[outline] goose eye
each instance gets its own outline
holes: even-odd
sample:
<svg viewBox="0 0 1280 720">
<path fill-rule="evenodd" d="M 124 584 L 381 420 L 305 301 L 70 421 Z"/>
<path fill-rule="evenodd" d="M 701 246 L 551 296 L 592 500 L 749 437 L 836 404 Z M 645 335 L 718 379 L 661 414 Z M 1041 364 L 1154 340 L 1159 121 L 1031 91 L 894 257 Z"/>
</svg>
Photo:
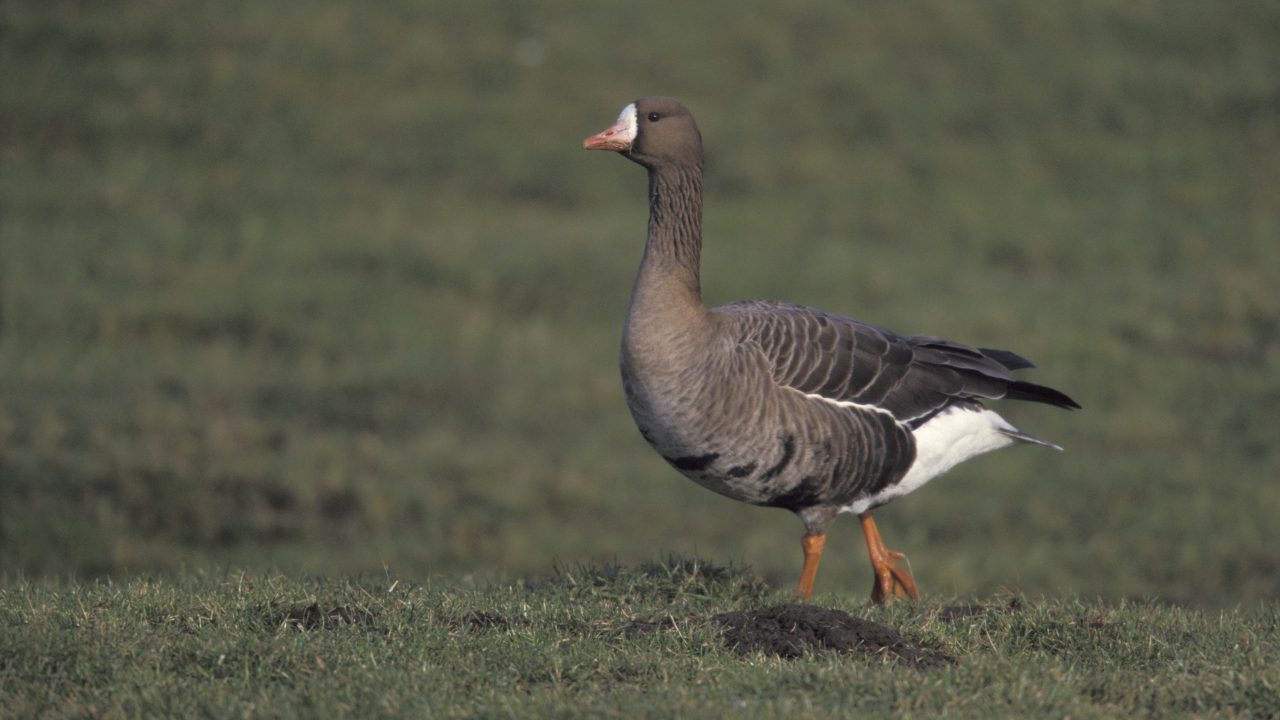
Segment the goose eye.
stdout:
<svg viewBox="0 0 1280 720">
<path fill-rule="evenodd" d="M 659 113 L 655 112 L 651 112 L 647 115 L 647 119 L 651 122 L 657 122 L 661 117 Z"/>
</svg>

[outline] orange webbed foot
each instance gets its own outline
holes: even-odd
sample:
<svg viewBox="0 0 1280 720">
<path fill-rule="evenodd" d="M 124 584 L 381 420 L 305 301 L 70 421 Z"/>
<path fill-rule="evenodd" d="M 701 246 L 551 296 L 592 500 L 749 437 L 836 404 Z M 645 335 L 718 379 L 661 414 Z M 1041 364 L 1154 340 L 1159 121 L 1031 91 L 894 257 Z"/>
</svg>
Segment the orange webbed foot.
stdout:
<svg viewBox="0 0 1280 720">
<path fill-rule="evenodd" d="M 913 578 L 907 570 L 897 565 L 896 560 L 908 561 L 903 553 L 887 549 L 869 512 L 859 516 L 867 543 L 869 555 L 875 577 L 871 594 L 871 602 L 878 604 L 885 604 L 900 599 L 919 599 L 919 593 Z"/>
</svg>

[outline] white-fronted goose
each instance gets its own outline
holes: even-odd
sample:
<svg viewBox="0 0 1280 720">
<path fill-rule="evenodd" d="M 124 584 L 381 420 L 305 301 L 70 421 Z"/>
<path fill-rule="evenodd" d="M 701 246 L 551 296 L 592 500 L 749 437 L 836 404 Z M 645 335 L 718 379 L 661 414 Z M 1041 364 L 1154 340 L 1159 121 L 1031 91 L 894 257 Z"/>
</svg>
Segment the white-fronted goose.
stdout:
<svg viewBox="0 0 1280 720">
<path fill-rule="evenodd" d="M 919 595 L 912 577 L 894 562 L 904 556 L 886 548 L 870 515 L 873 509 L 914 490 L 965 459 L 1019 442 L 1058 447 L 1022 432 L 982 404 L 984 400 L 1019 399 L 1078 409 L 1079 405 L 1059 391 L 1013 378 L 1011 371 L 1033 366 L 1013 352 L 976 348 L 936 338 L 903 336 L 821 310 L 770 301 L 735 302 L 709 311 L 702 303 L 700 288 L 703 158 L 700 133 L 690 112 L 672 97 L 644 97 L 626 106 L 613 126 L 584 140 L 585 149 L 615 151 L 648 169 L 650 211 L 647 240 L 623 330 L 621 369 L 627 403 L 642 435 L 671 465 L 698 484 L 739 501 L 791 510 L 805 523 L 804 564 L 796 595 L 810 599 L 828 525 L 839 512 L 859 515 L 875 576 L 872 601 Z"/>
</svg>

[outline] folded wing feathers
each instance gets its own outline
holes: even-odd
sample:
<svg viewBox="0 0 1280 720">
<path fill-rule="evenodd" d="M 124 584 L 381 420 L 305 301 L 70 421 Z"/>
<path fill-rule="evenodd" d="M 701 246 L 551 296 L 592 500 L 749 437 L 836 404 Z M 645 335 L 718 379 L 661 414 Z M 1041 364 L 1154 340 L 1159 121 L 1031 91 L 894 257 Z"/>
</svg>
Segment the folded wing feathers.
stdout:
<svg viewBox="0 0 1280 720">
<path fill-rule="evenodd" d="M 1035 367 L 1033 363 L 1027 359 L 1017 354 L 1010 351 L 986 348 L 980 348 L 979 351 L 984 355 L 998 362 L 1003 365 L 1009 370 L 1029 369 Z"/>
<path fill-rule="evenodd" d="M 1005 397 L 1010 399 L 1025 400 L 1044 403 L 1068 409 L 1080 409 L 1081 406 L 1068 396 L 1052 388 L 1023 381 L 1013 381 L 1008 387 Z"/>
<path fill-rule="evenodd" d="M 765 301 L 752 301 L 729 304 L 719 310 L 737 324 L 737 337 L 759 345 L 774 368 L 774 377 L 780 384 L 832 400 L 879 406 L 905 423 L 929 414 L 957 400 L 976 398 L 1029 400 L 1071 409 L 1079 407 L 1071 398 L 1051 388 L 1015 379 L 1010 371 L 1033 367 L 1026 358 L 1009 351 L 972 347 L 937 338 L 900 336 L 847 318 L 804 307 Z"/>
</svg>

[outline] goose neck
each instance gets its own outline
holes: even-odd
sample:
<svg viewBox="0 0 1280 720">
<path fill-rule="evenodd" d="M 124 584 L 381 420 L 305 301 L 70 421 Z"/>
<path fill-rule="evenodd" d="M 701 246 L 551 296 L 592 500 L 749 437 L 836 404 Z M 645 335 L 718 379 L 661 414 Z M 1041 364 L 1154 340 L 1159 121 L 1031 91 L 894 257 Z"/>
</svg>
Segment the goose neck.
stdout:
<svg viewBox="0 0 1280 720">
<path fill-rule="evenodd" d="M 701 302 L 699 272 L 702 237 L 702 170 L 700 166 L 672 166 L 655 167 L 649 174 L 650 217 L 641 280 L 648 274 L 655 280 L 660 278 L 663 283 L 680 286 L 689 293 L 691 299 Z"/>
</svg>

